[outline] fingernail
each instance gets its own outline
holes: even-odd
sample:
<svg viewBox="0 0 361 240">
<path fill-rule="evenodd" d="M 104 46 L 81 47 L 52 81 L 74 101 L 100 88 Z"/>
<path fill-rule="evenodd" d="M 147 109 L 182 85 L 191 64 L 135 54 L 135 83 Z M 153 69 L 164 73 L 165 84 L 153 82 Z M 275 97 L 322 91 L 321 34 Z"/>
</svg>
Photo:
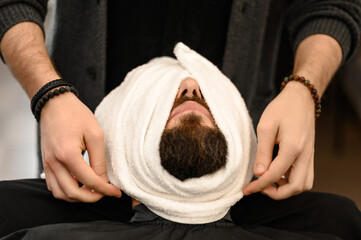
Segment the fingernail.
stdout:
<svg viewBox="0 0 361 240">
<path fill-rule="evenodd" d="M 265 170 L 265 166 L 262 164 L 257 164 L 255 170 L 257 173 L 262 172 Z"/>
</svg>

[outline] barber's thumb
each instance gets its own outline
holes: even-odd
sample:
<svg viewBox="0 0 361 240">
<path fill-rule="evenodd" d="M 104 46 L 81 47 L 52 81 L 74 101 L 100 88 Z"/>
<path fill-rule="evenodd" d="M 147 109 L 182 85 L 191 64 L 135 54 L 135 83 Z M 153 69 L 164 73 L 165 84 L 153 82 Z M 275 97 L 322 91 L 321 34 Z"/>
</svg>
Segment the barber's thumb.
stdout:
<svg viewBox="0 0 361 240">
<path fill-rule="evenodd" d="M 257 152 L 257 153 L 254 165 L 254 173 L 256 176 L 260 176 L 264 174 L 267 170 L 271 162 L 271 157 L 267 157 L 267 156 L 261 153 Z"/>
<path fill-rule="evenodd" d="M 263 173 L 267 170 L 266 169 L 265 165 L 261 163 L 257 163 L 256 165 L 255 163 L 254 169 L 254 173 L 256 176 L 260 176 L 264 174 Z"/>
</svg>

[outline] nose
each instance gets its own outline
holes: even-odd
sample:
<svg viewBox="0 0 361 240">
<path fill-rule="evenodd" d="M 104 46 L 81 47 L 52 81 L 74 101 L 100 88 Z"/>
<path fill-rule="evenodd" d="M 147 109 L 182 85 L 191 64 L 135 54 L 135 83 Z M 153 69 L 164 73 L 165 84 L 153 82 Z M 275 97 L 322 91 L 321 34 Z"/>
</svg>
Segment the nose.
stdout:
<svg viewBox="0 0 361 240">
<path fill-rule="evenodd" d="M 180 85 L 177 95 L 176 99 L 178 99 L 183 96 L 192 97 L 197 96 L 195 97 L 203 98 L 202 94 L 201 94 L 199 86 L 196 80 L 190 77 L 186 77 L 188 78 L 183 79 Z"/>
</svg>

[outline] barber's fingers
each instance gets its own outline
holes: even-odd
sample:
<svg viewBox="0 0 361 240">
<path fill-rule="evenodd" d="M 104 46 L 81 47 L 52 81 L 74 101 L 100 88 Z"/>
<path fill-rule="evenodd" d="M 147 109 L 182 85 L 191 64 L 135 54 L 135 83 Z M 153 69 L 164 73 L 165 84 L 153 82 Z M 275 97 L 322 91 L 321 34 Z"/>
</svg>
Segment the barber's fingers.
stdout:
<svg viewBox="0 0 361 240">
<path fill-rule="evenodd" d="M 288 144 L 280 144 L 280 148 L 277 157 L 273 160 L 268 169 L 265 173 L 256 180 L 251 182 L 246 186 L 244 190 L 244 194 L 247 195 L 254 193 L 259 192 L 268 187 L 279 180 L 287 171 L 291 166 L 291 165 L 298 156 L 298 152 L 293 150 Z"/>
<path fill-rule="evenodd" d="M 107 184 L 109 180 L 107 173 L 106 160 L 104 146 L 104 136 L 103 132 L 99 126 L 97 129 L 93 129 L 85 134 L 84 139 L 87 149 L 89 156 L 89 162 L 91 167 L 94 171 L 96 175 L 100 176 Z"/>
<path fill-rule="evenodd" d="M 47 184 L 48 190 L 52 192 L 52 193 L 55 198 L 65 200 L 70 202 L 74 202 L 74 200 L 66 197 L 65 193 L 64 192 L 59 185 L 54 173 L 48 165 L 44 165 L 45 179 Z"/>
<path fill-rule="evenodd" d="M 310 169 L 313 169 L 313 159 L 313 154 L 306 150 L 300 155 L 296 159 L 288 171 L 284 180 L 277 181 L 279 187 L 269 186 L 262 190 L 263 193 L 276 200 L 284 199 L 310 189 L 312 188 L 313 178 L 313 170 L 310 173 Z"/>
<path fill-rule="evenodd" d="M 278 128 L 271 123 L 273 122 L 268 121 L 264 121 L 264 119 L 262 119 L 257 127 L 257 131 L 258 141 L 256 157 L 254 165 L 254 174 L 257 176 L 261 176 L 269 167 L 272 161 L 273 152 L 274 146 L 276 142 Z"/>
<path fill-rule="evenodd" d="M 307 191 L 312 189 L 313 188 L 314 178 L 314 162 L 313 164 L 314 159 L 312 159 L 312 163 L 310 163 L 308 171 L 306 180 L 305 185 L 305 190 L 307 190 Z"/>
<path fill-rule="evenodd" d="M 61 182 L 58 181 L 54 173 L 49 176 L 46 176 L 46 178 L 50 179 L 51 192 L 55 198 L 63 200 L 70 202 L 76 202 L 78 201 L 74 199 L 71 197 L 76 195 L 69 194 L 70 192 L 69 190 L 67 194 L 65 191 L 67 190 L 66 188 L 64 192 L 63 188 L 60 185 Z M 68 186 L 69 189 L 73 187 L 72 186 Z M 75 193 L 75 190 L 74 191 Z"/>
<path fill-rule="evenodd" d="M 283 182 L 279 187 L 269 186 L 263 189 L 262 192 L 263 193 L 267 195 L 271 198 L 277 200 L 284 199 L 290 197 L 290 196 L 298 194 L 302 192 L 304 188 L 303 186 L 304 182 L 306 176 L 301 173 L 300 171 L 296 171 L 292 166 L 290 177 L 290 178 L 287 183 Z M 285 181 L 287 181 L 286 178 Z"/>
<path fill-rule="evenodd" d="M 118 188 L 111 184 L 110 185 L 107 173 L 107 169 L 105 152 L 104 143 L 104 135 L 102 130 L 98 124 L 93 124 L 98 127 L 93 127 L 93 129 L 86 132 L 84 138 L 85 143 L 89 156 L 89 161 L 91 168 L 95 174 L 100 177 L 103 182 L 98 182 L 98 185 L 93 189 L 104 194 L 105 195 L 110 196 L 121 197 L 122 193 Z M 88 187 L 92 187 L 87 184 L 88 183 L 83 183 Z"/>
<path fill-rule="evenodd" d="M 65 167 L 67 169 L 83 184 L 89 188 L 95 191 L 104 195 L 108 196 L 121 197 L 121 192 L 118 188 L 113 185 L 108 183 L 94 172 L 94 170 L 85 162 L 80 150 L 76 151 L 68 151 L 66 156 L 59 160 Z"/>
<path fill-rule="evenodd" d="M 303 191 L 307 191 L 312 189 L 314 180 L 314 143 L 312 143 L 312 144 L 300 157 L 300 167 L 303 167 L 304 170 L 303 171 L 306 177 L 305 176 L 304 182 L 304 186 Z"/>
<path fill-rule="evenodd" d="M 61 163 L 57 162 L 56 161 L 54 172 L 56 173 L 55 176 L 59 185 L 67 198 L 63 200 L 72 201 L 91 202 L 95 202 L 99 200 L 103 197 L 103 194 L 101 194 L 89 188 L 83 187 L 79 187 L 79 184 L 77 180 Z"/>
<path fill-rule="evenodd" d="M 49 189 L 52 193 L 55 198 L 64 200 L 70 202 L 75 202 L 79 201 L 84 202 L 95 202 L 102 198 L 103 195 L 89 189 L 84 188 L 79 186 L 77 179 L 73 177 L 69 171 L 58 161 L 51 161 L 51 164 L 49 164 L 49 169 L 46 174 L 46 178 L 49 183 Z"/>
<path fill-rule="evenodd" d="M 45 177 L 46 182 L 48 190 L 51 192 L 52 192 L 53 196 L 58 199 L 65 199 L 65 196 L 62 190 L 59 186 L 53 172 L 51 171 L 49 167 L 44 167 Z"/>
</svg>

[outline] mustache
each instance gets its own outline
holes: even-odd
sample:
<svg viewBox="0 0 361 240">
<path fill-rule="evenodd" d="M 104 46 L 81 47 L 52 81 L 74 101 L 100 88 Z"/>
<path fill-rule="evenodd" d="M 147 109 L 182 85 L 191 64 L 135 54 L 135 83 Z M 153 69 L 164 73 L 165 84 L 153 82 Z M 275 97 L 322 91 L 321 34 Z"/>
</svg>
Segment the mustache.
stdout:
<svg viewBox="0 0 361 240">
<path fill-rule="evenodd" d="M 191 97 L 185 96 L 181 96 L 180 98 L 176 100 L 173 106 L 171 111 L 172 111 L 177 107 L 183 103 L 187 101 L 193 101 L 198 103 L 204 107 L 210 112 L 211 112 L 209 107 L 205 101 L 205 100 L 199 97 L 195 96 Z"/>
</svg>

